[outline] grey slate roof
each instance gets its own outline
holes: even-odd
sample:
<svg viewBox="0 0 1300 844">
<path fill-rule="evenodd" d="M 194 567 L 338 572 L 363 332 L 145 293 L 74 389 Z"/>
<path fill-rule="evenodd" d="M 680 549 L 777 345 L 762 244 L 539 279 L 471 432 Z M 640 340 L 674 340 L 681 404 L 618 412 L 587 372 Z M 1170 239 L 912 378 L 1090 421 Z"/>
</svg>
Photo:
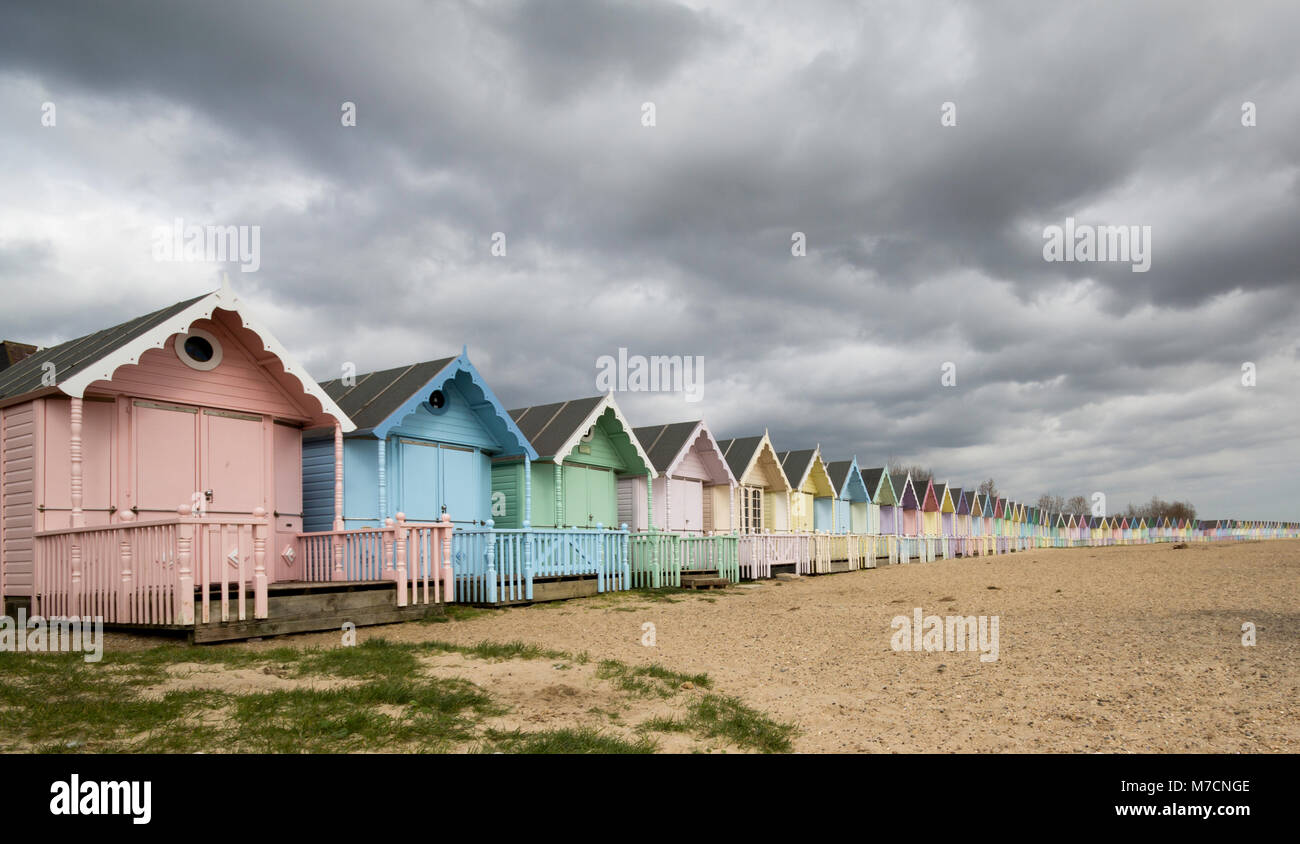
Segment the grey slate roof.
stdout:
<svg viewBox="0 0 1300 844">
<path fill-rule="evenodd" d="M 633 433 L 649 457 L 656 472 L 665 473 L 677 456 L 687 444 L 691 435 L 700 424 L 700 420 L 634 428 Z"/>
<path fill-rule="evenodd" d="M 0 399 L 11 398 L 38 391 L 48 386 L 42 383 L 45 362 L 54 363 L 56 384 L 61 383 L 97 361 L 209 295 L 205 294 L 169 306 L 111 327 L 38 351 L 0 372 Z"/>
<path fill-rule="evenodd" d="M 861 469 L 861 473 L 868 490 L 869 495 L 874 499 L 879 485 L 881 476 L 885 471 L 884 467 Z"/>
<path fill-rule="evenodd" d="M 508 413 L 529 441 L 541 459 L 553 458 L 602 400 L 603 396 L 585 398 L 512 410 Z"/>
<path fill-rule="evenodd" d="M 835 493 L 838 495 L 843 491 L 849 472 L 853 465 L 853 460 L 844 460 L 842 461 L 836 461 L 826 464 L 827 471 L 831 479 Z"/>
<path fill-rule="evenodd" d="M 454 356 L 356 376 L 352 386 L 345 386 L 341 378 L 320 382 L 320 386 L 354 423 L 359 431 L 372 428 L 383 422 L 419 389 L 455 360 Z"/>
<path fill-rule="evenodd" d="M 804 450 L 788 451 L 778 453 L 777 457 L 791 485 L 796 486 L 801 482 L 813 460 L 816 449 L 805 449 Z"/>
<path fill-rule="evenodd" d="M 722 451 L 734 477 L 739 481 L 747 468 L 756 451 L 762 442 L 763 436 L 752 436 L 718 441 L 719 447 Z"/>
</svg>

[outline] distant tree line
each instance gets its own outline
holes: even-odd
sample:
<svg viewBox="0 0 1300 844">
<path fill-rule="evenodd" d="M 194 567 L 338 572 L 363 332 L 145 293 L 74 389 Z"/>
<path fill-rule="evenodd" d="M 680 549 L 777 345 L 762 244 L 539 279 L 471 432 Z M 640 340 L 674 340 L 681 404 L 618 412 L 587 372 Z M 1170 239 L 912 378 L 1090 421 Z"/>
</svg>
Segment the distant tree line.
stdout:
<svg viewBox="0 0 1300 844">
<path fill-rule="evenodd" d="M 1142 505 L 1128 504 L 1122 513 L 1124 517 L 1150 520 L 1168 518 L 1178 520 L 1196 518 L 1196 508 L 1190 502 L 1180 501 L 1166 501 L 1154 495 L 1150 501 Z M 1063 513 L 1067 515 L 1082 516 L 1092 516 L 1089 499 L 1084 496 L 1077 495 L 1067 500 L 1059 495 L 1043 494 L 1038 500 L 1037 506 L 1051 513 Z"/>
<path fill-rule="evenodd" d="M 1178 520 L 1187 519 L 1192 520 L 1196 519 L 1197 511 L 1193 504 L 1188 501 L 1167 501 L 1153 495 L 1150 501 L 1145 504 L 1136 506 L 1130 502 L 1127 506 L 1123 515 L 1129 518 L 1144 518 L 1149 522 L 1154 518 L 1160 519 L 1167 518 Z"/>
<path fill-rule="evenodd" d="M 1189 501 L 1166 501 L 1154 495 L 1150 501 L 1141 505 L 1128 504 L 1120 515 L 1130 519 L 1135 518 L 1148 520 L 1169 518 L 1175 520 L 1196 519 L 1196 508 Z M 1037 506 L 1040 510 L 1054 514 L 1060 513 L 1077 516 L 1092 516 L 1090 499 L 1082 495 L 1076 495 L 1067 499 L 1063 495 L 1045 494 L 1038 497 Z M 891 458 L 887 463 L 888 471 L 892 474 L 903 475 L 910 474 L 915 484 L 922 486 L 933 479 L 934 473 L 930 467 L 917 464 L 908 464 L 896 458 Z M 996 499 L 1000 494 L 993 478 L 989 478 L 979 484 L 978 491 L 982 498 Z"/>
<path fill-rule="evenodd" d="M 910 474 L 915 485 L 923 486 L 934 478 L 934 472 L 930 467 L 914 464 L 906 464 L 896 458 L 892 458 L 887 462 L 888 472 L 892 475 L 905 475 Z"/>
</svg>

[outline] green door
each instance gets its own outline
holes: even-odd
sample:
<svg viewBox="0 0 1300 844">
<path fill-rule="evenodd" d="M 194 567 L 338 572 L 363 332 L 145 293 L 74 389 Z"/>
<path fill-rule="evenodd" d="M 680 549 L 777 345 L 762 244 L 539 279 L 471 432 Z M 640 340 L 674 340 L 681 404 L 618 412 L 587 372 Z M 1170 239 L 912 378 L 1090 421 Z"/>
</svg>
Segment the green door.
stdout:
<svg viewBox="0 0 1300 844">
<path fill-rule="evenodd" d="M 563 476 L 565 511 L 564 519 L 565 526 L 592 527 L 599 523 L 607 527 L 615 525 L 617 518 L 616 480 L 613 471 L 599 468 L 565 464 L 562 468 Z"/>
<path fill-rule="evenodd" d="M 562 468 L 562 481 L 564 489 L 564 526 L 585 526 L 589 523 L 588 490 L 587 474 L 589 470 L 585 467 L 565 465 Z"/>
<path fill-rule="evenodd" d="M 593 516 L 591 527 L 598 523 L 606 527 L 616 526 L 617 518 L 617 500 L 616 481 L 614 472 L 608 470 L 595 469 L 588 471 L 588 507 Z"/>
</svg>

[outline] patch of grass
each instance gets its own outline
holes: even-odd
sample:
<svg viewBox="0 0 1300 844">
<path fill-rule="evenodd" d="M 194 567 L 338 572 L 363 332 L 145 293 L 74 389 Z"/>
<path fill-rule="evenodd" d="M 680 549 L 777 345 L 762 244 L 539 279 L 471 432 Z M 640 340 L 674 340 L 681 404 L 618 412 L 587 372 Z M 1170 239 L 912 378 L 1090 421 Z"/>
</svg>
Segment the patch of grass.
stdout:
<svg viewBox="0 0 1300 844">
<path fill-rule="evenodd" d="M 655 696 L 667 698 L 677 693 L 686 682 L 700 688 L 710 688 L 712 680 L 704 673 L 691 675 L 672 671 L 657 664 L 638 666 L 632 666 L 613 660 L 602 660 L 597 667 L 597 678 L 611 681 L 622 690 L 642 696 Z"/>
<path fill-rule="evenodd" d="M 426 623 L 445 623 L 449 621 L 464 621 L 479 617 L 493 612 L 494 609 L 456 604 L 450 604 L 445 606 L 445 613 L 429 616 L 422 620 Z"/>
<path fill-rule="evenodd" d="M 656 752 L 658 745 L 653 739 L 642 737 L 632 741 L 600 732 L 593 728 L 586 727 L 577 729 L 556 729 L 537 732 L 507 731 L 489 730 L 480 752 L 490 752 L 537 754 L 648 754 Z"/>
<path fill-rule="evenodd" d="M 353 647 L 251 649 L 237 646 L 193 647 L 169 644 L 143 650 L 105 654 L 101 663 L 85 663 L 82 654 L 0 653 L 0 746 L 54 752 L 341 752 L 383 750 L 443 752 L 477 742 L 479 751 L 519 753 L 649 753 L 659 749 L 656 740 L 645 735 L 631 740 L 590 727 L 540 731 L 482 731 L 483 719 L 504 712 L 482 688 L 460 678 L 429 678 L 421 675 L 419 656 L 435 651 L 493 661 L 546 659 L 562 669 L 593 662 L 589 653 L 570 654 L 523 642 L 456 644 L 444 642 L 398 643 L 375 637 Z M 794 728 L 776 723 L 733 699 L 710 693 L 683 698 L 687 710 L 681 717 L 653 719 L 637 727 L 643 733 L 685 732 L 705 738 L 721 738 L 740 748 L 777 752 L 788 751 Z M 232 668 L 265 668 L 281 677 L 328 677 L 350 680 L 347 686 L 332 689 L 305 687 L 245 694 L 199 689 L 170 691 L 158 697 L 141 697 L 141 688 L 161 684 L 172 676 L 168 669 L 184 662 Z M 618 689 L 639 696 L 667 699 L 679 695 L 684 687 L 711 690 L 708 674 L 685 674 L 656 664 L 631 666 L 612 659 L 598 662 L 596 675 Z M 618 725 L 622 718 L 616 707 L 591 710 Z"/>
<path fill-rule="evenodd" d="M 236 701 L 233 716 L 238 725 L 239 750 L 279 753 L 316 753 L 362 751 L 394 747 L 430 752 L 446 751 L 455 742 L 472 740 L 478 717 L 499 712 L 486 694 L 467 681 L 454 678 L 418 681 L 382 680 L 352 688 L 331 690 L 297 689 L 241 696 Z"/>
<path fill-rule="evenodd" d="M 418 673 L 419 664 L 410 646 L 394 644 L 382 638 L 368 639 L 354 647 L 340 647 L 321 651 L 305 652 L 297 666 L 297 675 L 302 676 L 311 674 L 355 678 L 371 678 L 380 677 L 393 678 L 410 677 Z"/>
<path fill-rule="evenodd" d="M 740 748 L 766 753 L 787 753 L 792 751 L 792 738 L 798 730 L 792 725 L 782 724 L 747 706 L 736 698 L 717 694 L 708 694 L 691 703 L 686 718 L 680 721 L 668 719 L 652 719 L 643 725 L 648 730 L 672 732 L 686 732 L 706 738 L 720 738 Z"/>
<path fill-rule="evenodd" d="M 196 663 L 222 665 L 229 667 L 249 667 L 269 662 L 294 662 L 304 653 L 300 649 L 285 647 L 263 650 L 256 650 L 237 645 L 216 645 L 197 647 L 181 644 L 168 644 L 146 649 L 105 653 L 102 665 L 128 665 L 143 668 L 162 668 L 179 663 Z"/>
<path fill-rule="evenodd" d="M 691 726 L 686 720 L 660 716 L 646 720 L 639 725 L 637 729 L 647 732 L 672 733 L 691 733 Z"/>
<path fill-rule="evenodd" d="M 72 671 L 59 682 L 25 684 L 18 696 L 28 699 L 0 712 L 0 732 L 12 736 L 20 736 L 47 752 L 91 752 L 112 749 L 136 750 L 136 736 L 183 731 L 182 721 L 197 711 L 216 708 L 225 702 L 224 695 L 206 690 L 172 691 L 157 699 L 140 698 L 133 690 L 134 682 L 112 678 L 106 673 L 83 671 Z M 192 744 L 186 744 L 184 750 L 194 749 Z"/>
<path fill-rule="evenodd" d="M 543 659 L 560 660 L 567 659 L 568 655 L 563 652 L 518 641 L 502 643 L 483 641 L 473 645 L 465 646 L 442 642 L 425 642 L 414 646 L 423 649 L 458 653 L 487 660 L 500 661 L 514 659 Z"/>
</svg>

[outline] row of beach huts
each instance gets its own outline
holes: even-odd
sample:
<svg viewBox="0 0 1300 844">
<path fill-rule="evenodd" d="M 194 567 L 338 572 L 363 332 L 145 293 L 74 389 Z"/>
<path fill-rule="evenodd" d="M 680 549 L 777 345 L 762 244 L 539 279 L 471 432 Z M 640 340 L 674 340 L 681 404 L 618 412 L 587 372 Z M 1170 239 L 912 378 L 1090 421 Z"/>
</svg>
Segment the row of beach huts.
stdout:
<svg viewBox="0 0 1300 844">
<path fill-rule="evenodd" d="M 463 351 L 456 356 L 318 383 L 293 360 L 228 287 L 44 350 L 8 341 L 0 346 L 0 590 L 7 610 L 52 616 L 102 616 L 108 624 L 183 632 L 200 642 L 411 619 L 449 601 L 498 606 L 635 588 L 712 587 L 787 573 L 809 575 L 1041 548 L 1300 537 L 1300 523 L 1233 519 L 1158 521 L 1055 513 L 965 487 L 864 466 L 852 455 L 823 456 L 819 448 L 779 451 L 766 434 L 718 440 L 702 420 L 633 427 L 610 394 L 507 410 Z"/>
</svg>

